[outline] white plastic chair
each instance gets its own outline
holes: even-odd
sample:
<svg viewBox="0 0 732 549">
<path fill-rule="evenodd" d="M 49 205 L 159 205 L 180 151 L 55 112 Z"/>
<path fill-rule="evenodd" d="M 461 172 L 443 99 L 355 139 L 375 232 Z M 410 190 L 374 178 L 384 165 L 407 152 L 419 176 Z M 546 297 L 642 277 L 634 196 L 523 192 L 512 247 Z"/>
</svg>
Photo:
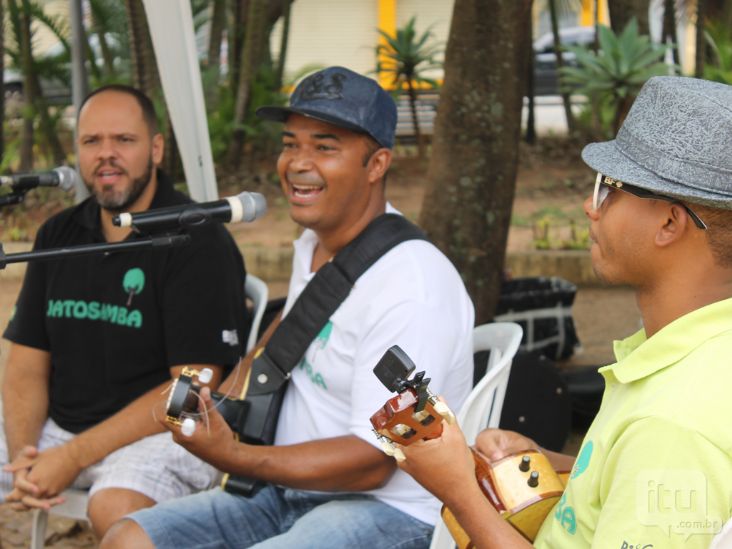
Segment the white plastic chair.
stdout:
<svg viewBox="0 0 732 549">
<path fill-rule="evenodd" d="M 732 545 L 732 520 L 728 520 L 719 533 L 713 539 L 709 549 L 729 549 Z"/>
<path fill-rule="evenodd" d="M 268 288 L 265 282 L 259 278 L 247 273 L 245 285 L 245 295 L 253 304 L 253 309 L 252 322 L 246 345 L 246 353 L 250 352 L 256 344 L 259 329 L 265 310 L 268 299 Z"/>
<path fill-rule="evenodd" d="M 257 342 L 257 336 L 268 298 L 268 287 L 264 281 L 253 275 L 247 273 L 245 285 L 245 296 L 252 301 L 253 307 L 252 323 L 247 341 L 246 350 L 247 354 Z M 87 520 L 88 492 L 84 490 L 70 489 L 63 492 L 63 495 L 66 499 L 65 503 L 52 508 L 50 512 L 56 515 L 76 520 Z M 40 549 L 44 547 L 49 512 L 34 509 L 31 531 L 31 549 Z"/>
<path fill-rule="evenodd" d="M 518 324 L 510 322 L 496 322 L 475 327 L 473 331 L 473 352 L 491 350 L 486 372 L 471 392 L 457 415 L 457 421 L 461 428 L 469 445 L 473 445 L 477 436 L 483 429 L 498 427 L 513 358 L 517 352 L 524 331 Z M 430 549 L 451 549 L 456 545 L 443 520 L 439 518 L 434 530 Z"/>
</svg>

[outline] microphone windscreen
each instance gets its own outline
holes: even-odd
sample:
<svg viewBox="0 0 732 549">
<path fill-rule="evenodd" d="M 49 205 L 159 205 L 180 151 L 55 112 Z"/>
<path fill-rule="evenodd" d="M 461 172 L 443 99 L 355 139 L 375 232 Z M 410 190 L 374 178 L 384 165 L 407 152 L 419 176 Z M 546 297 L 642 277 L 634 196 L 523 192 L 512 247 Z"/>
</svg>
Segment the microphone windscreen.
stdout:
<svg viewBox="0 0 732 549">
<path fill-rule="evenodd" d="M 232 207 L 232 222 L 243 221 L 250 222 L 263 216 L 267 212 L 266 200 L 263 194 L 254 192 L 243 192 L 235 197 L 230 197 L 241 204 L 241 212 L 236 212 L 234 207 Z M 230 198 L 230 203 L 234 202 Z"/>
<path fill-rule="evenodd" d="M 53 170 L 59 175 L 59 187 L 65 191 L 73 190 L 76 185 L 81 183 L 81 178 L 77 171 L 70 167 L 66 166 L 61 166 Z"/>
</svg>

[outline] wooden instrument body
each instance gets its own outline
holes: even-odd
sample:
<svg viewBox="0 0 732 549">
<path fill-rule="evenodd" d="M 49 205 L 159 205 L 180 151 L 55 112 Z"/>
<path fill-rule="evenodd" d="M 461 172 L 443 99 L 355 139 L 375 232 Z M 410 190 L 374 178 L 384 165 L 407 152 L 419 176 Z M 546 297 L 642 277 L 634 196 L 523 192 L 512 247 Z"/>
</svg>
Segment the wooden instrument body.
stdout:
<svg viewBox="0 0 732 549">
<path fill-rule="evenodd" d="M 186 417 L 196 417 L 200 415 L 198 408 L 200 385 L 194 383 L 194 379 L 201 373 L 194 369 L 186 367 L 175 381 L 171 389 L 166 406 L 166 422 L 180 426 Z M 211 397 L 216 407 L 226 422 L 232 429 L 237 440 L 242 439 L 253 444 L 259 442 L 250 440 L 245 436 L 249 409 L 248 402 L 243 398 L 248 382 L 248 377 L 240 398 L 235 398 L 216 392 L 211 391 Z M 247 477 L 232 475 L 225 473 L 221 482 L 222 488 L 228 492 L 251 497 L 260 486 L 260 483 Z"/>
<path fill-rule="evenodd" d="M 564 484 L 547 459 L 539 450 L 530 449 L 510 455 L 491 463 L 481 454 L 473 449 L 476 478 L 483 493 L 500 515 L 528 540 L 533 541 L 546 517 L 564 492 Z M 438 438 L 442 433 L 442 418 L 452 424 L 456 418 L 443 401 L 438 401 L 428 388 L 429 379 L 423 379 L 424 372 L 420 372 L 410 382 L 406 378 L 415 369 L 414 365 L 400 348 L 390 356 L 391 348 L 373 371 L 387 388 L 398 394 L 390 399 L 370 419 L 375 432 L 381 441 L 385 452 L 399 460 L 405 459 L 404 454 L 394 443 L 407 446 L 419 440 Z M 454 539 L 461 549 L 472 547 L 471 541 L 448 508 L 443 507 L 442 515 Z"/>
<path fill-rule="evenodd" d="M 476 467 L 476 478 L 483 493 L 500 515 L 529 541 L 533 542 L 546 517 L 562 495 L 564 487 L 561 477 L 553 469 L 546 456 L 536 450 L 529 450 L 513 454 L 495 462 L 489 462 L 485 456 L 473 450 Z M 449 509 L 443 506 L 442 517 L 460 549 L 473 547 L 472 543 Z M 532 472 L 536 474 L 535 486 L 531 485 Z"/>
</svg>

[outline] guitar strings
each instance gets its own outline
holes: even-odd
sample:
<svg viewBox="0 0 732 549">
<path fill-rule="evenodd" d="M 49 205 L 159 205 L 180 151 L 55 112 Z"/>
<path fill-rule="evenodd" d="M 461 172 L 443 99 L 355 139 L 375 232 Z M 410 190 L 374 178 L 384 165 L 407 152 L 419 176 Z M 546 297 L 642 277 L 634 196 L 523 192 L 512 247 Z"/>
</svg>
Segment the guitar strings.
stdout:
<svg viewBox="0 0 732 549">
<path fill-rule="evenodd" d="M 242 368 L 243 360 L 246 357 L 241 357 L 234 369 L 234 377 L 229 389 L 227 391 L 218 402 L 214 402 L 210 409 L 217 409 L 222 406 L 224 399 L 230 398 L 234 394 L 234 389 L 237 385 Z M 203 406 L 204 412 L 194 412 L 186 413 L 184 417 L 190 417 L 196 420 L 203 418 L 207 428 L 207 433 L 209 428 L 209 412 L 207 407 Z M 170 392 L 176 381 L 175 380 L 170 382 L 167 386 L 160 394 L 163 395 Z M 152 410 L 152 414 L 155 421 L 158 421 L 156 411 L 155 405 Z M 202 398 L 199 393 L 196 393 L 197 398 L 202 402 Z"/>
</svg>

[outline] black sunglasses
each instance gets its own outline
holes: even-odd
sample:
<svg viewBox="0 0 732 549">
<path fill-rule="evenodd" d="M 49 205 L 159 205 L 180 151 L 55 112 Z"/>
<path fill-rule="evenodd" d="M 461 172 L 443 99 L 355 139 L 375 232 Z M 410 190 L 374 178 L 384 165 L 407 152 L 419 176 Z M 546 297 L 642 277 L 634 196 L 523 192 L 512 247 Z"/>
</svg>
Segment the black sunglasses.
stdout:
<svg viewBox="0 0 732 549">
<path fill-rule="evenodd" d="M 654 193 L 645 189 L 631 185 L 598 172 L 593 193 L 593 209 L 597 211 L 609 194 L 611 189 L 615 189 L 620 190 L 641 198 L 662 200 L 682 206 L 699 229 L 706 230 L 707 226 L 695 212 L 680 200 L 670 197 Z"/>
</svg>

